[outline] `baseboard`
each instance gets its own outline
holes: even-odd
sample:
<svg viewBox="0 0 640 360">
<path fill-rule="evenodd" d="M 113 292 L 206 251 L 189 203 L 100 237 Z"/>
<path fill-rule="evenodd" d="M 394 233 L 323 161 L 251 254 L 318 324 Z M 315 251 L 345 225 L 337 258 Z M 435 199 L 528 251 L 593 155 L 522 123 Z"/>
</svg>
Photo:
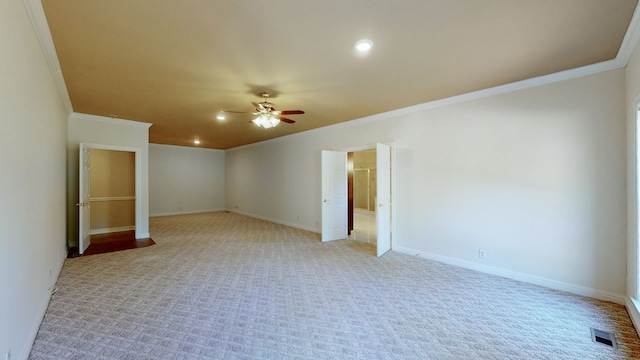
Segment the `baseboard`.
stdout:
<svg viewBox="0 0 640 360">
<path fill-rule="evenodd" d="M 636 330 L 636 332 L 640 334 L 640 301 L 631 297 L 626 297 L 626 304 L 627 311 L 629 315 Z"/>
<path fill-rule="evenodd" d="M 308 231 L 316 233 L 322 232 L 316 228 L 311 227 L 307 226 L 297 223 L 293 223 L 271 218 L 244 212 L 231 209 L 228 209 L 227 211 L 241 215 L 262 220 L 271 222 L 279 224 Z"/>
<path fill-rule="evenodd" d="M 150 214 L 149 217 L 160 217 L 167 216 L 184 215 L 201 213 L 212 212 L 226 211 L 227 210 L 223 208 L 219 208 L 217 209 L 195 210 L 190 210 L 173 212 L 159 213 Z"/>
<path fill-rule="evenodd" d="M 111 233 L 118 232 L 135 230 L 135 225 L 130 226 L 116 227 L 110 228 L 96 229 L 90 230 L 90 235 L 95 235 Z"/>
<path fill-rule="evenodd" d="M 17 350 L 12 353 L 12 358 L 18 358 L 19 354 L 24 354 L 24 359 L 27 359 L 32 347 L 43 319 L 56 286 L 55 285 L 61 273 L 64 263 L 64 259 L 66 259 L 68 254 L 68 249 L 64 253 L 64 257 L 59 260 L 56 268 L 52 270 L 53 277 L 50 286 L 47 290 L 36 313 L 35 321 L 32 325 L 22 349 Z"/>
<path fill-rule="evenodd" d="M 22 349 L 12 352 L 12 358 L 15 356 L 20 356 L 20 354 L 25 354 L 24 359 L 27 358 L 31 350 L 31 348 L 35 340 L 36 336 L 44 317 L 49 304 L 50 299 L 52 294 L 52 289 L 47 292 L 45 299 L 41 303 L 37 312 L 37 316 L 29 332 L 27 340 L 24 344 Z"/>
<path fill-rule="evenodd" d="M 583 286 L 568 283 L 541 277 L 490 266 L 440 255 L 399 246 L 393 246 L 393 250 L 398 252 L 413 255 L 417 255 L 432 260 L 469 269 L 516 280 L 553 289 L 606 301 L 612 302 L 623 305 L 628 304 L 625 296 L 614 293 Z"/>
</svg>

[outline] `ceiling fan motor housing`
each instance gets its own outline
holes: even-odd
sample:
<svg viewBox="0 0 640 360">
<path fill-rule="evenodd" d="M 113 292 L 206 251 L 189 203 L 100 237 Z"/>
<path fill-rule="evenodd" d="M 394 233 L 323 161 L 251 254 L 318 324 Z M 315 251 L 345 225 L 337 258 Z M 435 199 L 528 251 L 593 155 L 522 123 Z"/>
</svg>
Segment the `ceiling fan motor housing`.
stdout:
<svg viewBox="0 0 640 360">
<path fill-rule="evenodd" d="M 267 101 L 263 102 L 258 103 L 261 105 L 262 111 L 271 112 L 275 111 L 275 105 L 272 103 L 266 102 Z"/>
</svg>

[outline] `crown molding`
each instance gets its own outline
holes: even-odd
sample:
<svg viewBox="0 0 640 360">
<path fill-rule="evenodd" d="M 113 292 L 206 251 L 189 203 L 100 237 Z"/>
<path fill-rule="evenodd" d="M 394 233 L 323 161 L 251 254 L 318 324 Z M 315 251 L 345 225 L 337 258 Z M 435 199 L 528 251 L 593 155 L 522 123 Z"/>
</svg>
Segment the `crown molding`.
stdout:
<svg viewBox="0 0 640 360">
<path fill-rule="evenodd" d="M 80 113 L 73 112 L 69 117 L 69 119 L 97 121 L 118 125 L 132 126 L 145 128 L 149 128 L 154 124 L 144 122 L 131 120 L 121 119 L 103 116 Z"/>
<path fill-rule="evenodd" d="M 189 150 L 206 151 L 220 152 L 224 154 L 225 150 L 211 148 L 201 147 L 190 146 L 178 145 L 165 144 L 155 143 L 149 143 L 149 148 L 153 147 L 179 149 Z"/>
<path fill-rule="evenodd" d="M 258 142 L 226 149 L 226 151 L 239 150 L 268 143 L 281 141 L 285 139 L 303 135 L 307 133 L 325 130 L 332 130 L 383 120 L 427 110 L 443 107 L 516 91 L 568 80 L 626 67 L 632 53 L 640 37 L 640 3 L 636 8 L 626 32 L 616 58 L 602 62 L 523 80 L 477 91 L 428 102 L 342 122 L 335 124 Z"/>
<path fill-rule="evenodd" d="M 616 59 L 606 61 L 581 67 L 532 78 L 511 83 L 468 93 L 428 102 L 382 113 L 377 114 L 347 122 L 331 125 L 328 127 L 335 127 L 348 126 L 366 122 L 384 119 L 442 107 L 471 101 L 479 99 L 536 87 L 595 74 L 616 69 L 623 68 L 626 64 L 622 64 Z"/>
<path fill-rule="evenodd" d="M 626 67 L 630 57 L 640 37 L 640 6 L 637 5 L 616 57 L 610 60 L 577 68 L 537 77 L 451 97 L 390 111 L 302 132 L 260 142 L 256 144 L 274 141 L 304 133 L 321 129 L 332 129 L 360 124 L 455 104 L 524 89 L 553 83 L 602 72 Z M 62 72 L 41 0 L 23 0 L 26 9 L 37 37 L 41 46 L 51 73 L 68 114 L 74 116 L 73 108 Z M 229 149 L 240 149 L 253 144 L 248 144 Z M 103 121 L 115 119 L 103 117 Z"/>
<path fill-rule="evenodd" d="M 73 108 L 62 72 L 58 57 L 42 4 L 41 0 L 22 0 L 35 33 L 41 47 L 51 74 L 68 116 L 73 113 Z"/>
<path fill-rule="evenodd" d="M 494 87 L 459 95 L 410 106 L 364 117 L 304 131 L 258 142 L 239 146 L 227 149 L 227 151 L 244 149 L 248 147 L 260 145 L 273 142 L 281 141 L 285 139 L 303 135 L 309 132 L 327 131 L 379 121 L 419 112 L 467 102 L 484 98 L 540 86 L 585 76 L 616 69 L 623 68 L 626 64 L 622 64 L 616 59 L 606 61 L 581 67 L 528 79 Z"/>
<path fill-rule="evenodd" d="M 626 66 L 640 37 L 640 4 L 638 4 L 635 9 L 628 27 L 622 42 L 615 60 L 619 62 L 622 68 Z"/>
</svg>

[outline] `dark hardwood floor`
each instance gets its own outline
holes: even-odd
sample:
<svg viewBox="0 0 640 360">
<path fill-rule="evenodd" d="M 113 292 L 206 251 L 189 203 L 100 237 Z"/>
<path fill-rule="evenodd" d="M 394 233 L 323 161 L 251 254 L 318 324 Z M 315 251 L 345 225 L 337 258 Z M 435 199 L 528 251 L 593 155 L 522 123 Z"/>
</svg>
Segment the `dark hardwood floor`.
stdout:
<svg viewBox="0 0 640 360">
<path fill-rule="evenodd" d="M 78 247 L 70 248 L 68 258 L 91 255 L 117 251 L 145 247 L 153 245 L 156 243 L 150 238 L 140 239 L 135 239 L 135 231 L 127 231 L 105 234 L 95 235 L 91 235 L 91 244 L 81 256 L 78 251 Z"/>
</svg>

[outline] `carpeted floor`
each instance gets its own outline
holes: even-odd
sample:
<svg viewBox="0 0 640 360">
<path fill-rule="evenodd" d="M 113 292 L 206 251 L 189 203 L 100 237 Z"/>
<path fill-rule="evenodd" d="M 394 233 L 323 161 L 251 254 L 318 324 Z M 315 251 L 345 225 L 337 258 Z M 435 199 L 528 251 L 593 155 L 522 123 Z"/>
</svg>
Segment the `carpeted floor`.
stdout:
<svg viewBox="0 0 640 360">
<path fill-rule="evenodd" d="M 351 240 L 321 243 L 317 234 L 224 212 L 151 218 L 151 230 L 156 246 L 66 260 L 57 285 L 58 291 L 51 301 L 32 348 L 30 359 L 631 359 L 640 359 L 640 341 L 623 306 L 577 296 L 393 252 L 376 259 L 374 245 Z M 591 341 L 590 327 L 613 332 L 617 338 L 618 350 Z"/>
</svg>

